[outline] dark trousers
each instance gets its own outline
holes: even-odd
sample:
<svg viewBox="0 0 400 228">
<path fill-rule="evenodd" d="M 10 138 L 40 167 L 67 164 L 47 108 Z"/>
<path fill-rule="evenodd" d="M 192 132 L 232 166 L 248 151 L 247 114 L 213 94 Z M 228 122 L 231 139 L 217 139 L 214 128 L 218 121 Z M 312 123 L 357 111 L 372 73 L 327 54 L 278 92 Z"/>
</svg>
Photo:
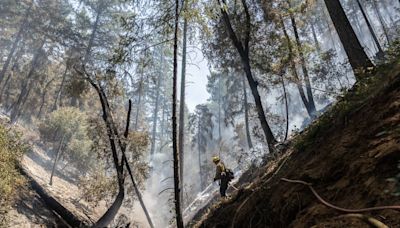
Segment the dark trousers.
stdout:
<svg viewBox="0 0 400 228">
<path fill-rule="evenodd" d="M 226 176 L 222 176 L 224 177 L 221 177 L 220 189 L 220 193 L 222 197 L 225 197 L 226 195 L 226 191 L 228 187 L 228 182 L 229 182 L 227 177 Z"/>
</svg>

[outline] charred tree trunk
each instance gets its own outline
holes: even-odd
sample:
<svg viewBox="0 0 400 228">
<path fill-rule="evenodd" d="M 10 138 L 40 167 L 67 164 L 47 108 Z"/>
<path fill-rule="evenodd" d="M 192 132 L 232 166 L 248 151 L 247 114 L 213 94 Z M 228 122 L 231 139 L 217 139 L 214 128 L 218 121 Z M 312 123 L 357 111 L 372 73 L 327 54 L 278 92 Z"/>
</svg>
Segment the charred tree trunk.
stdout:
<svg viewBox="0 0 400 228">
<path fill-rule="evenodd" d="M 0 85 L 7 71 L 9 65 L 16 49 L 18 44 L 22 37 L 23 32 L 24 34 L 25 29 L 31 10 L 33 3 L 34 2 L 30 2 L 29 8 L 26 11 L 24 18 L 16 35 L 15 36 L 14 40 L 9 53 L 1 71 L 0 72 Z"/>
<path fill-rule="evenodd" d="M 249 149 L 253 148 L 253 146 L 250 133 L 249 124 L 249 117 L 248 113 L 249 109 L 248 104 L 247 93 L 245 81 L 245 79 L 243 76 L 242 81 L 243 89 L 244 99 L 243 103 L 244 102 L 245 118 L 245 124 L 246 136 Z"/>
<path fill-rule="evenodd" d="M 79 72 L 83 75 L 86 75 L 86 78 L 89 82 L 95 89 L 99 96 L 103 112 L 102 116 L 105 123 L 106 124 L 107 134 L 109 140 L 112 153 L 113 161 L 116 170 L 118 182 L 119 191 L 112 205 L 108 209 L 101 217 L 93 226 L 97 228 L 103 227 L 107 227 L 109 223 L 113 220 L 122 204 L 124 197 L 125 188 L 124 187 L 125 177 L 123 172 L 124 170 L 124 159 L 126 159 L 125 154 L 125 149 L 122 144 L 117 128 L 112 117 L 111 110 L 106 96 L 102 88 L 98 85 L 88 76 L 86 72 Z M 118 156 L 117 144 L 119 144 L 121 151 L 123 155 L 121 161 Z"/>
<path fill-rule="evenodd" d="M 357 3 L 359 8 L 360 8 L 361 12 L 369 30 L 376 46 L 378 50 L 378 51 L 376 55 L 378 59 L 383 59 L 384 57 L 384 53 L 380 43 L 372 26 L 366 14 L 362 5 L 359 0 L 356 0 Z"/>
<path fill-rule="evenodd" d="M 246 20 L 245 24 L 246 28 L 246 34 L 243 42 L 239 40 L 233 28 L 228 14 L 224 7 L 221 3 L 226 4 L 226 0 L 217 0 L 220 5 L 220 9 L 226 28 L 228 34 L 233 44 L 237 50 L 241 58 L 241 61 L 254 99 L 258 115 L 270 152 L 272 152 L 275 144 L 276 140 L 274 136 L 266 119 L 264 110 L 259 93 L 257 88 L 258 84 L 254 78 L 252 74 L 250 63 L 249 54 L 249 47 L 251 24 L 250 20 L 250 16 L 247 5 L 246 1 L 244 0 L 241 1 L 245 11 L 246 16 Z"/>
<path fill-rule="evenodd" d="M 184 18 L 183 31 L 183 36 L 182 63 L 181 81 L 180 90 L 180 94 L 179 127 L 178 144 L 179 158 L 179 165 L 180 171 L 179 169 L 180 181 L 180 196 L 182 204 L 183 204 L 184 200 L 183 199 L 184 194 L 183 192 L 184 188 L 183 187 L 184 178 L 183 172 L 184 174 L 184 144 L 185 140 L 184 137 L 184 133 L 185 127 L 184 129 L 185 107 L 185 97 L 186 75 L 186 65 L 187 43 L 187 29 L 188 23 L 186 17 Z"/>
<path fill-rule="evenodd" d="M 172 119 L 172 123 L 173 155 L 173 160 L 174 182 L 174 198 L 175 208 L 176 224 L 177 228 L 182 228 L 184 227 L 183 223 L 183 219 L 181 209 L 180 187 L 179 164 L 179 154 L 177 142 L 177 120 L 176 116 L 177 88 L 177 70 L 178 43 L 179 9 L 179 0 L 175 0 L 175 16 L 174 39 L 174 44 L 173 49 L 174 47 L 173 58 L 173 92 Z"/>
<path fill-rule="evenodd" d="M 355 75 L 357 80 L 361 79 L 361 75 L 359 70 L 365 69 L 369 67 L 373 67 L 373 64 L 366 54 L 351 25 L 347 17 L 339 0 L 324 0 L 326 6 L 343 46 L 349 60 L 349 62 L 355 72 Z"/>
<path fill-rule="evenodd" d="M 283 75 L 282 73 L 281 78 L 281 82 L 283 90 L 284 96 L 285 105 L 286 117 L 286 125 L 284 141 L 286 141 L 288 136 L 289 128 L 289 112 L 288 101 L 286 88 Z"/>
<path fill-rule="evenodd" d="M 125 152 L 126 152 L 126 147 L 127 149 L 126 143 L 121 144 L 121 142 L 119 141 L 121 149 L 123 159 L 132 183 L 135 193 L 144 212 L 150 227 L 154 228 L 154 226 L 151 219 L 147 209 L 144 203 L 143 198 L 140 192 L 135 180 L 134 179 L 132 171 Z M 129 100 L 129 104 L 127 116 L 126 127 L 124 134 L 124 137 L 126 141 L 128 140 L 131 111 L 132 104 L 131 100 Z"/>
</svg>

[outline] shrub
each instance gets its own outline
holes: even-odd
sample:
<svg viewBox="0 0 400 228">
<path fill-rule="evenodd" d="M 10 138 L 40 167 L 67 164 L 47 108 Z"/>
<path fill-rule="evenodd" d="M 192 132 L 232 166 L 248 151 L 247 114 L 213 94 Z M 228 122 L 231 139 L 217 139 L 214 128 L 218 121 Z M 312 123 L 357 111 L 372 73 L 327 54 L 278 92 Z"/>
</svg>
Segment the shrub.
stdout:
<svg viewBox="0 0 400 228">
<path fill-rule="evenodd" d="M 17 166 L 22 156 L 26 150 L 26 146 L 21 142 L 19 134 L 6 128 L 0 124 L 0 227 L 6 225 L 5 213 L 6 213 L 8 207 L 12 205 L 16 198 L 19 187 L 20 189 L 25 183 L 25 181 L 18 170 Z"/>
</svg>

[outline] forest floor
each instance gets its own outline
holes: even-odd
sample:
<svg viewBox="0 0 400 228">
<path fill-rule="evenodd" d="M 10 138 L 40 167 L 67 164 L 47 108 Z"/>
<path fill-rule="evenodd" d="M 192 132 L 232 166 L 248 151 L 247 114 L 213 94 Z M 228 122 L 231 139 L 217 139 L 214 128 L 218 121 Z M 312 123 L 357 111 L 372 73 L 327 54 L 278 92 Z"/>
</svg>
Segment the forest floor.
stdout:
<svg viewBox="0 0 400 228">
<path fill-rule="evenodd" d="M 59 162 L 53 178 L 53 184 L 49 186 L 49 181 L 53 162 L 49 154 L 44 151 L 38 144 L 39 140 L 37 135 L 34 131 L 28 130 L 20 125 L 15 125 L 11 127 L 22 134 L 22 139 L 30 145 L 30 150 L 24 156 L 21 162 L 21 166 L 29 177 L 34 179 L 40 186 L 44 188 L 47 194 L 55 199 L 76 216 L 84 221 L 96 221 L 107 208 L 104 201 L 98 203 L 98 205 L 92 205 L 81 198 L 81 192 L 77 184 L 77 176 L 70 173 L 69 169 L 63 169 L 64 165 Z M 64 227 L 65 223 L 61 220 L 57 214 L 50 209 L 29 184 L 17 192 L 17 200 L 15 204 L 8 213 L 8 218 L 10 227 Z M 7 117 L 1 116 L 2 122 L 7 123 Z"/>
<path fill-rule="evenodd" d="M 324 114 L 310 125 L 306 130 L 294 137 L 286 148 L 279 151 L 275 158 L 259 169 L 249 171 L 242 176 L 237 187 L 238 191 L 231 192 L 231 199 L 210 205 L 195 216 L 189 226 L 196 227 L 329 227 L 368 227 L 365 216 L 380 221 L 390 227 L 400 227 L 400 211 L 391 209 L 357 212 L 358 216 L 363 215 L 364 219 L 327 207 L 315 197 L 308 186 L 302 184 L 285 182 L 282 178 L 305 181 L 311 184 L 318 194 L 329 203 L 345 208 L 356 209 L 388 205 L 400 205 L 400 197 L 393 194 L 396 190 L 395 182 L 388 181 L 399 173 L 398 166 L 400 159 L 400 63 L 389 66 L 379 67 L 375 73 L 370 73 L 366 79 L 359 83 Z"/>
</svg>

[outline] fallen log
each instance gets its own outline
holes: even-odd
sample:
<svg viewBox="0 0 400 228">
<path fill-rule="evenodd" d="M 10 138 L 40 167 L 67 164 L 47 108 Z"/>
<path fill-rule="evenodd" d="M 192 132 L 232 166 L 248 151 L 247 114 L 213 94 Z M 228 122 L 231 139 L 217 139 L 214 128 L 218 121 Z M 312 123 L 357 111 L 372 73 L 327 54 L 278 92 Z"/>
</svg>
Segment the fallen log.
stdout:
<svg viewBox="0 0 400 228">
<path fill-rule="evenodd" d="M 17 168 L 19 169 L 21 174 L 24 175 L 31 188 L 36 192 L 48 207 L 51 210 L 65 222 L 67 226 L 74 227 L 89 227 L 89 224 L 85 221 L 83 221 L 66 208 L 53 197 L 49 195 L 45 189 L 32 177 L 30 175 L 24 168 L 20 167 Z"/>
</svg>

